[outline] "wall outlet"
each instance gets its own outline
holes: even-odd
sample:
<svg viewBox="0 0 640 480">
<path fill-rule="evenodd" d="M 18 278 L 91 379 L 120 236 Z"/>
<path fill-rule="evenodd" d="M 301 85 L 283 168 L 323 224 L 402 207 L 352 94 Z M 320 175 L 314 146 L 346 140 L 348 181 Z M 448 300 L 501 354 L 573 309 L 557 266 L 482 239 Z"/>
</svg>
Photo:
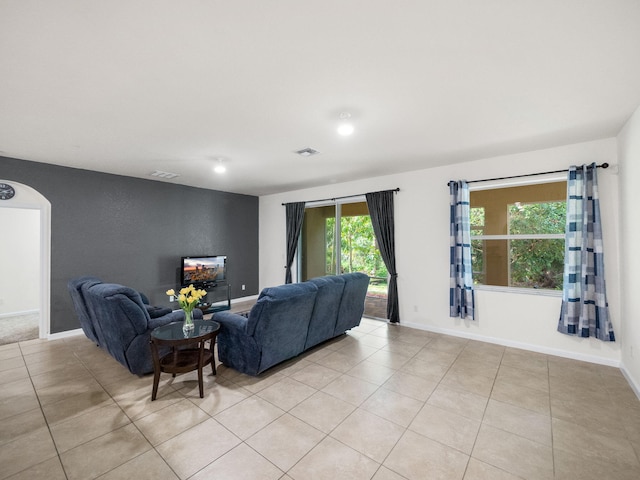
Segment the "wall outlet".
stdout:
<svg viewBox="0 0 640 480">
<path fill-rule="evenodd" d="M 241 287 L 242 291 L 245 291 L 246 287 L 243 283 Z"/>
<path fill-rule="evenodd" d="M 174 302 L 175 300 L 175 296 L 170 296 L 169 299 L 170 302 Z"/>
</svg>

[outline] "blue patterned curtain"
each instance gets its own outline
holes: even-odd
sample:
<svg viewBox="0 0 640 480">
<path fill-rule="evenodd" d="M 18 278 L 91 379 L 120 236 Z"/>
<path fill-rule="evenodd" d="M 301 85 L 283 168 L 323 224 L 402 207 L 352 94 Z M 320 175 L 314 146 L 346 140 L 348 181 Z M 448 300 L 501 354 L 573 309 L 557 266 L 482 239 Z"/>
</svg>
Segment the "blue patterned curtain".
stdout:
<svg viewBox="0 0 640 480">
<path fill-rule="evenodd" d="M 596 171 L 598 167 L 594 164 L 579 167 L 573 166 L 569 169 L 567 187 L 567 211 L 565 241 L 565 262 L 563 298 L 558 330 L 562 333 L 584 337 L 594 336 L 603 341 L 616 341 L 609 315 L 605 284 L 602 234 Z"/>
<path fill-rule="evenodd" d="M 470 214 L 469 189 L 468 184 L 463 181 L 449 181 L 450 191 L 450 317 L 459 317 L 464 319 L 468 316 L 475 319 L 471 255 Z"/>
</svg>

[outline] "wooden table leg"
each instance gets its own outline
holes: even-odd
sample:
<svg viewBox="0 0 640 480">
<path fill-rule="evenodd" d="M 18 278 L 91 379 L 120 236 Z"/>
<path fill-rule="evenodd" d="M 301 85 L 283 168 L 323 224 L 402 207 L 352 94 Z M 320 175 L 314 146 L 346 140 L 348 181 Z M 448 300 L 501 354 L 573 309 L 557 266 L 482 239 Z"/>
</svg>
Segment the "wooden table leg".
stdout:
<svg viewBox="0 0 640 480">
<path fill-rule="evenodd" d="M 198 374 L 199 390 L 200 398 L 203 398 L 203 370 L 202 365 L 199 365 L 198 368 Z"/>
<path fill-rule="evenodd" d="M 152 393 L 152 402 L 156 399 L 160 376 L 161 370 L 160 364 L 159 357 L 156 344 L 151 339 L 151 346 L 152 354 L 154 365 L 154 379 Z"/>
<path fill-rule="evenodd" d="M 156 399 L 158 387 L 159 383 L 160 373 L 159 369 L 154 371 L 154 379 L 152 393 L 152 402 Z"/>
<path fill-rule="evenodd" d="M 200 398 L 203 398 L 203 373 L 204 353 L 205 341 L 201 341 L 199 347 L 199 352 L 198 369 L 197 367 L 198 372 L 198 376 L 199 390 Z"/>
</svg>

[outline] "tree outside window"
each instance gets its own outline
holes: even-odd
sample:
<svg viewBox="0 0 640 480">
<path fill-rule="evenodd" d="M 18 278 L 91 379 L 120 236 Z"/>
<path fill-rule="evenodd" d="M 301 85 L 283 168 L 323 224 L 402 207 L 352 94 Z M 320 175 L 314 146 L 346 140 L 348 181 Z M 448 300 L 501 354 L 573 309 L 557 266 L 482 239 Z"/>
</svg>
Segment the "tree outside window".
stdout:
<svg viewBox="0 0 640 480">
<path fill-rule="evenodd" d="M 541 289 L 562 290 L 564 263 L 564 233 L 566 217 L 566 181 L 545 184 L 503 188 L 471 192 L 471 207 L 470 212 L 472 243 L 472 261 L 475 284 Z"/>
</svg>

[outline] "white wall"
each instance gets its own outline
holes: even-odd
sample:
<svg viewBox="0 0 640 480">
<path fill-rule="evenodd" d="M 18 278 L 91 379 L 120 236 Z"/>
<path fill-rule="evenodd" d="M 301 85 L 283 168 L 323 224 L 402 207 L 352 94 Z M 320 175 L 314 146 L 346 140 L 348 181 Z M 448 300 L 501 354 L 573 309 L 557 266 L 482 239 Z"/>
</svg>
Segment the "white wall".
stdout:
<svg viewBox="0 0 640 480">
<path fill-rule="evenodd" d="M 0 238 L 0 315 L 39 310 L 40 302 L 40 210 L 0 207 L 0 223 L 3 233 Z"/>
<path fill-rule="evenodd" d="M 636 184 L 640 176 L 640 106 L 628 121 L 618 136 L 618 151 L 620 166 L 620 192 L 619 199 L 621 214 L 621 260 L 620 265 L 623 303 L 621 308 L 622 322 L 621 335 L 623 368 L 629 379 L 634 385 L 636 392 L 640 397 L 640 315 L 633 299 L 640 289 L 640 278 L 637 274 L 640 270 L 640 254 L 637 249 L 640 244 L 640 226 L 638 208 L 640 201 L 640 189 Z"/>
<path fill-rule="evenodd" d="M 477 317 L 476 322 L 450 318 L 448 314 L 449 274 L 448 256 L 449 238 L 448 181 L 452 179 L 472 180 L 563 169 L 575 164 L 608 162 L 614 166 L 617 162 L 616 138 L 612 138 L 539 151 L 480 160 L 411 172 L 260 197 L 260 287 L 283 284 L 285 257 L 285 214 L 282 202 L 305 201 L 396 188 L 402 189 L 395 197 L 396 223 L 396 245 L 401 324 L 556 354 L 618 366 L 620 359 L 620 343 L 605 342 L 562 335 L 556 331 L 561 299 L 556 297 L 482 291 L 476 291 Z M 614 168 L 598 171 L 600 189 L 608 296 L 614 329 L 619 334 L 621 327 L 620 316 L 618 232 L 618 178 Z"/>
</svg>

